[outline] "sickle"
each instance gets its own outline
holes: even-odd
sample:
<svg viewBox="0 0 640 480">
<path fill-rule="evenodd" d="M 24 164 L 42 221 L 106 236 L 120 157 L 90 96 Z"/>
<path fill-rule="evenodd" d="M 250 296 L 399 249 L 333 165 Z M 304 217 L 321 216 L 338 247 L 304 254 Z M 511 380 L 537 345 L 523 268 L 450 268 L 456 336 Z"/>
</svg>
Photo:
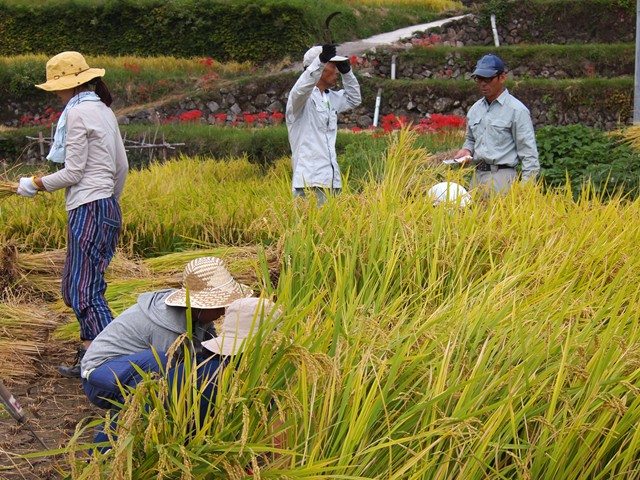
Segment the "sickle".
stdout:
<svg viewBox="0 0 640 480">
<path fill-rule="evenodd" d="M 333 39 L 329 26 L 330 23 L 334 17 L 342 13 L 343 12 L 337 11 L 332 13 L 326 18 L 324 28 L 325 39 L 328 44 L 333 44 Z"/>
</svg>

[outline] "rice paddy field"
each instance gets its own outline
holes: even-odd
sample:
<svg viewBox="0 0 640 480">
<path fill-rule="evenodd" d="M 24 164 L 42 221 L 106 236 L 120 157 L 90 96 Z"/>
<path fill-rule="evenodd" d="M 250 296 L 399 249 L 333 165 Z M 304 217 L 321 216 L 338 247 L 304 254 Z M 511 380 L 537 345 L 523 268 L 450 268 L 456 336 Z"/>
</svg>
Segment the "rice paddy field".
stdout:
<svg viewBox="0 0 640 480">
<path fill-rule="evenodd" d="M 517 185 L 505 196 L 484 201 L 475 197 L 469 206 L 433 204 L 426 191 L 443 179 L 467 185 L 463 171 L 438 166 L 429 152 L 417 146 L 414 132 L 404 130 L 389 136 L 387 151 L 369 168 L 377 174 L 348 179 L 346 190 L 319 210 L 313 201 L 296 203 L 291 200 L 289 158 L 266 170 L 243 159 L 184 158 L 131 173 L 122 201 L 124 224 L 121 249 L 109 269 L 107 297 L 115 313 L 124 310 L 141 291 L 179 285 L 182 268 L 194 256 L 214 254 L 223 258 L 237 278 L 276 301 L 283 313 L 277 326 L 269 325 L 221 375 L 212 416 L 200 424 L 196 386 L 179 398 L 165 380 L 148 378 L 129 397 L 116 424 L 106 453 L 87 454 L 94 429 L 103 423 L 102 412 L 86 411 L 70 435 L 47 452 L 32 448 L 27 459 L 16 458 L 10 438 L 0 443 L 7 465 L 48 459 L 48 475 L 6 478 L 219 479 L 268 478 L 313 479 L 634 479 L 640 477 L 640 258 L 638 254 L 640 199 L 605 198 L 586 187 L 576 200 L 569 188 L 546 191 L 534 185 Z M 63 195 L 38 195 L 33 201 L 8 195 L 0 198 L 2 253 L 0 260 L 0 284 L 4 300 L 0 308 L 0 377 L 18 383 L 34 376 L 42 345 L 70 345 L 78 329 L 57 293 L 64 243 Z"/>
</svg>

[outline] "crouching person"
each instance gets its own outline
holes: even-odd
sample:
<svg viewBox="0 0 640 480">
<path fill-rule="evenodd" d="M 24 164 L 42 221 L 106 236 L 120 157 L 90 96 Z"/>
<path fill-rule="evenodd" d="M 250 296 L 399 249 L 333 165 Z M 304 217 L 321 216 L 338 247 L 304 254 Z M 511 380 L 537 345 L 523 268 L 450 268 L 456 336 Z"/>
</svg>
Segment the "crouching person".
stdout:
<svg viewBox="0 0 640 480">
<path fill-rule="evenodd" d="M 224 368 L 233 368 L 238 365 L 238 356 L 242 354 L 250 338 L 270 337 L 281 311 L 275 308 L 275 304 L 268 299 L 251 297 L 236 300 L 227 307 L 219 336 L 202 342 L 202 352 L 191 362 L 180 362 L 168 370 L 166 380 L 169 394 L 165 398 L 165 410 L 164 414 L 169 422 L 187 422 L 189 431 L 194 432 L 208 423 L 214 414 L 214 407 L 218 390 L 218 381 Z M 95 449 L 103 454 L 109 451 L 118 439 L 118 418 L 123 412 L 119 411 L 106 423 L 105 428 L 99 431 L 93 441 L 99 446 Z M 144 410 L 153 410 L 154 399 L 149 398 Z M 280 448 L 283 439 L 278 434 L 274 439 L 276 448 Z M 139 414 L 141 410 L 134 410 L 134 415 Z M 277 420 L 276 427 L 281 424 Z"/>
<path fill-rule="evenodd" d="M 193 344 L 197 353 L 201 349 L 202 341 L 215 336 L 213 321 L 224 315 L 225 310 L 233 301 L 253 295 L 250 288 L 235 281 L 222 260 L 216 257 L 201 257 L 189 262 L 184 271 L 182 288 L 160 290 L 141 294 L 136 304 L 125 311 L 115 319 L 93 340 L 81 362 L 81 374 L 84 390 L 90 401 L 101 408 L 110 409 L 124 402 L 121 387 L 135 387 L 141 380 L 140 372 L 159 373 L 165 370 L 167 359 L 167 352 L 177 339 L 187 332 L 187 288 L 189 297 L 193 327 Z"/>
<path fill-rule="evenodd" d="M 212 415 L 217 391 L 217 378 L 222 369 L 227 366 L 232 358 L 242 353 L 249 338 L 255 335 L 262 324 L 267 324 L 268 329 L 275 327 L 274 323 L 281 313 L 269 299 L 253 297 L 236 300 L 227 307 L 223 323 L 218 336 L 209 340 L 202 342 L 204 361 L 197 364 L 197 391 L 200 392 L 199 399 L 199 409 L 200 425 L 204 424 L 208 416 Z M 175 368 L 171 368 L 167 374 L 169 388 L 174 390 L 177 398 L 181 397 L 180 392 L 190 382 L 185 378 L 185 374 L 191 371 L 191 366 L 183 363 L 178 363 Z M 234 365 L 239 364 L 235 360 Z"/>
</svg>

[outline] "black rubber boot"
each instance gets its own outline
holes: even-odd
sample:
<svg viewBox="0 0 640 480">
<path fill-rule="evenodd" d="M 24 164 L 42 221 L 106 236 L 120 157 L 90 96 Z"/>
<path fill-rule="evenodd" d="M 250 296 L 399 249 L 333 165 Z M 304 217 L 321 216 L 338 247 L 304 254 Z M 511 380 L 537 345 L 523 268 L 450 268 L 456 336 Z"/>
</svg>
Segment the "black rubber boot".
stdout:
<svg viewBox="0 0 640 480">
<path fill-rule="evenodd" d="M 73 366 L 58 366 L 57 369 L 61 376 L 68 378 L 81 378 L 81 367 L 80 363 L 86 352 L 86 348 L 85 350 L 84 347 L 79 347 L 75 358 Z"/>
</svg>

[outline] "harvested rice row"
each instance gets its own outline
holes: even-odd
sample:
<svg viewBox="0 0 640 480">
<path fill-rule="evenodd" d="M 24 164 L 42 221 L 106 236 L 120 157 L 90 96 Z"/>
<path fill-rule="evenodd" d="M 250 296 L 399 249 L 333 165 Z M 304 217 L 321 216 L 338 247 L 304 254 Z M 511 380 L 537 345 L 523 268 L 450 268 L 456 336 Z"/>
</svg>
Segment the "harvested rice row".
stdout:
<svg viewBox="0 0 640 480">
<path fill-rule="evenodd" d="M 42 346 L 48 338 L 50 333 L 57 325 L 56 317 L 48 312 L 44 305 L 40 305 L 12 303 L 1 303 L 0 308 L 0 378 L 18 379 L 36 375 L 33 365 L 40 355 Z"/>
</svg>

